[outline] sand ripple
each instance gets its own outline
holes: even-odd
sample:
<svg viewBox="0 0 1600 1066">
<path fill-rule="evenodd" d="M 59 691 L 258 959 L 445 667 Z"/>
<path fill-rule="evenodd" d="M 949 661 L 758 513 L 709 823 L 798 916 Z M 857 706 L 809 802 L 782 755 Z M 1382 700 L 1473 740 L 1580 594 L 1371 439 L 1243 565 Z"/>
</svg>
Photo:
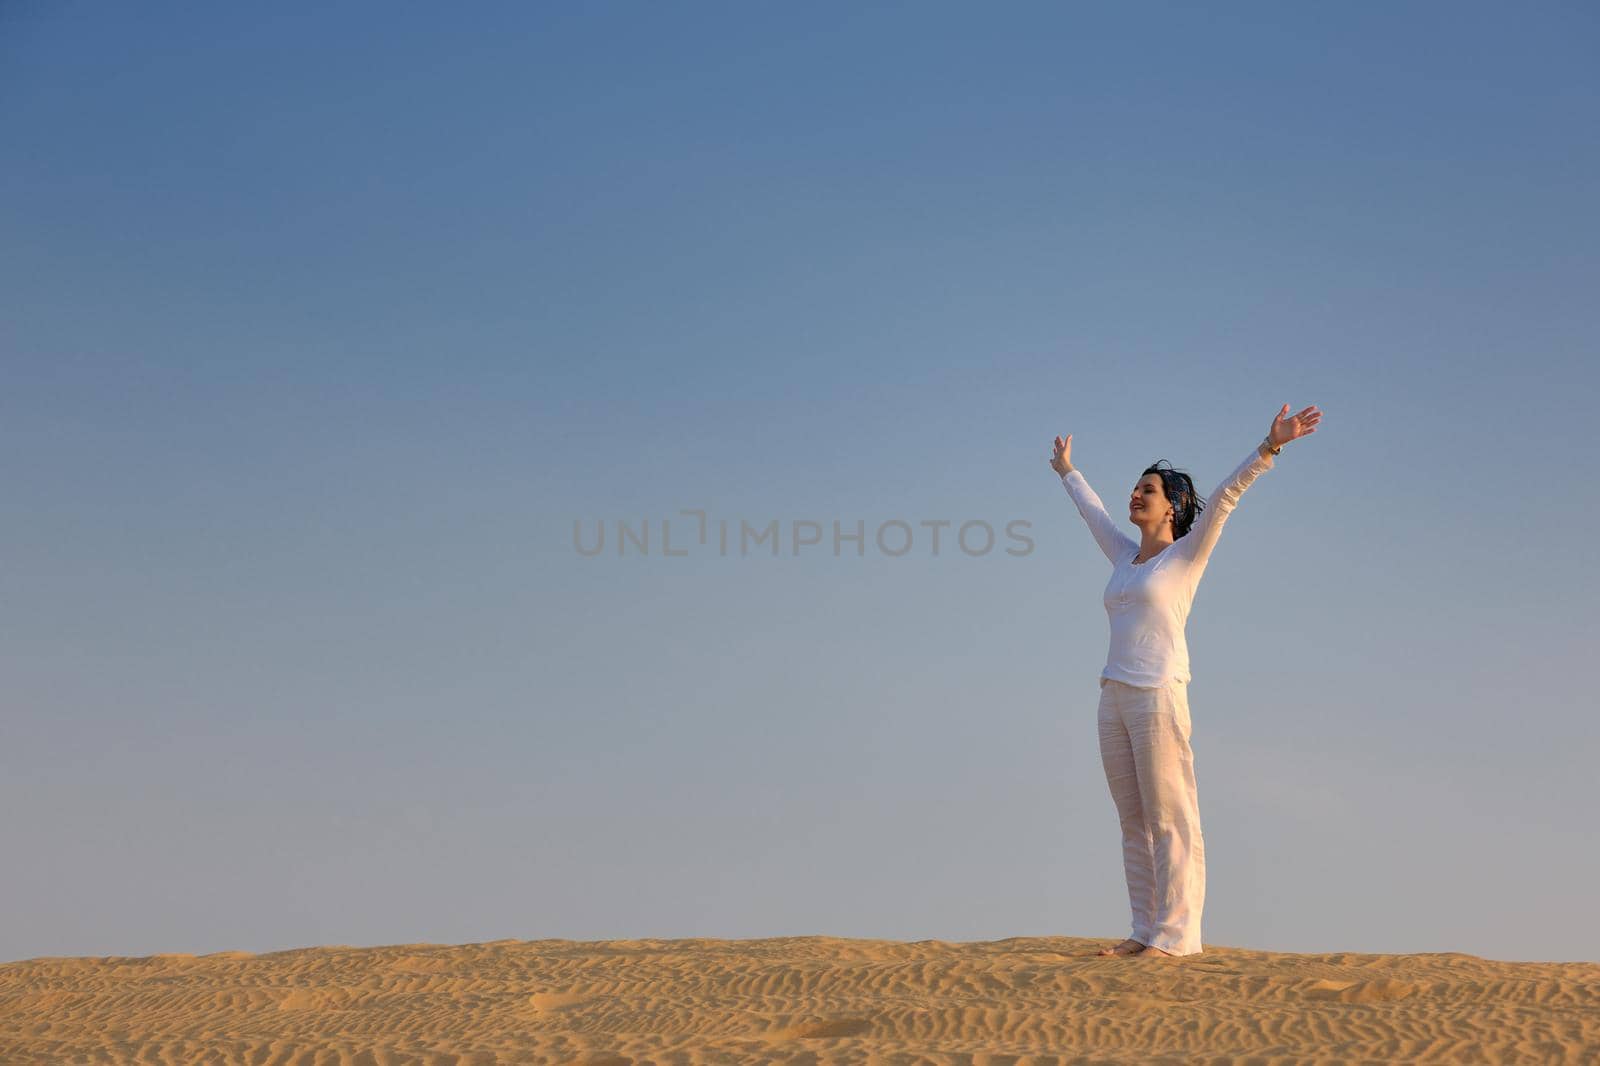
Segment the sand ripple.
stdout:
<svg viewBox="0 0 1600 1066">
<path fill-rule="evenodd" d="M 757 940 L 507 941 L 459 946 L 325 947 L 273 953 L 34 959 L 0 966 L 0 1063 L 248 1064 L 252 1066 L 463 1066 L 494 1063 L 689 1064 L 734 1062 L 1007 1064 L 1226 1061 L 1261 1063 L 1358 1062 L 1600 1062 L 1600 964 L 1506 963 L 1455 953 L 1412 955 L 1294 955 L 1214 947 L 1186 959 L 1104 959 L 1092 954 L 1105 941 L 1044 937 L 963 944 L 798 937 Z"/>
</svg>

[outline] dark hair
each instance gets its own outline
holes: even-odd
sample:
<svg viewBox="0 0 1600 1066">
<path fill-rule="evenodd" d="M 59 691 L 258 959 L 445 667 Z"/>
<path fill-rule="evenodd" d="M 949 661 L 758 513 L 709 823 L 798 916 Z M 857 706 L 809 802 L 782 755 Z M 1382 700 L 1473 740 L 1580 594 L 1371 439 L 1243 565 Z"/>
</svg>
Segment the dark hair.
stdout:
<svg viewBox="0 0 1600 1066">
<path fill-rule="evenodd" d="M 1157 474 L 1161 478 L 1165 495 L 1174 508 L 1173 525 L 1175 539 L 1185 536 L 1205 506 L 1205 502 L 1197 493 L 1190 475 L 1172 468 L 1170 463 L 1163 459 L 1145 469 L 1141 475 Z M 1162 463 L 1168 464 L 1166 469 L 1160 468 Z"/>
</svg>

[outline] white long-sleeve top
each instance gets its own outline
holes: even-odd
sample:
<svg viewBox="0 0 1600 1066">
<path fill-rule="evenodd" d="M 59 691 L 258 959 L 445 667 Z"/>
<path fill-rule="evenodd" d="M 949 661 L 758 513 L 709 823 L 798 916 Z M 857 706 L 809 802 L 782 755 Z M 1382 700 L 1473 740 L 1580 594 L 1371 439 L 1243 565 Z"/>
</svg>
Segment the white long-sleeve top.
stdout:
<svg viewBox="0 0 1600 1066">
<path fill-rule="evenodd" d="M 1223 527 L 1244 491 L 1259 475 L 1274 465 L 1271 455 L 1263 456 L 1259 447 L 1217 486 L 1187 534 L 1142 564 L 1132 563 L 1141 545 L 1118 527 L 1082 474 L 1075 468 L 1061 479 L 1103 553 L 1114 566 L 1102 599 L 1110 621 L 1110 648 L 1101 676 L 1139 687 L 1159 687 L 1171 681 L 1189 682 L 1191 677 L 1185 629 L 1189 613 L 1200 580 Z"/>
</svg>

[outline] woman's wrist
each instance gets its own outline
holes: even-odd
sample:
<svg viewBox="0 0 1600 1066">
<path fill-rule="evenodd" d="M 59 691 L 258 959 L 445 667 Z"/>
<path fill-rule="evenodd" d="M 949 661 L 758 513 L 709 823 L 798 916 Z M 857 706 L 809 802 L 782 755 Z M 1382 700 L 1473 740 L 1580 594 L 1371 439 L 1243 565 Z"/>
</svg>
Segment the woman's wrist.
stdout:
<svg viewBox="0 0 1600 1066">
<path fill-rule="evenodd" d="M 1283 445 L 1275 445 L 1271 442 L 1270 434 L 1258 444 L 1258 452 L 1264 458 L 1278 455 L 1282 449 Z"/>
</svg>

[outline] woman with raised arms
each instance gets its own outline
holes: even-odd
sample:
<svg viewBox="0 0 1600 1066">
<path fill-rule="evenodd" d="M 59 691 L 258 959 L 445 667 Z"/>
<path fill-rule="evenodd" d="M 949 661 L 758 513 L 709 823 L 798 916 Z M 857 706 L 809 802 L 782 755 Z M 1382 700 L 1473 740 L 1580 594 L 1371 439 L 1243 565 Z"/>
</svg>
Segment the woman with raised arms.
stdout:
<svg viewBox="0 0 1600 1066">
<path fill-rule="evenodd" d="M 1056 437 L 1051 463 L 1113 569 L 1102 599 L 1110 620 L 1110 649 L 1100 680 L 1098 726 L 1100 753 L 1121 828 L 1124 866 L 1132 914 L 1131 936 L 1099 955 L 1185 956 L 1202 952 L 1201 919 L 1205 893 L 1205 863 L 1194 768 L 1187 689 L 1190 676 L 1185 627 L 1195 592 L 1223 527 L 1245 490 L 1273 464 L 1283 445 L 1314 432 L 1322 413 L 1313 405 L 1290 417 L 1286 403 L 1274 418 L 1266 438 L 1214 490 L 1209 505 L 1196 494 L 1190 475 L 1156 464 L 1146 468 L 1128 500 L 1128 521 L 1140 531 L 1137 541 L 1121 530 L 1071 459 L 1072 436 Z"/>
</svg>

